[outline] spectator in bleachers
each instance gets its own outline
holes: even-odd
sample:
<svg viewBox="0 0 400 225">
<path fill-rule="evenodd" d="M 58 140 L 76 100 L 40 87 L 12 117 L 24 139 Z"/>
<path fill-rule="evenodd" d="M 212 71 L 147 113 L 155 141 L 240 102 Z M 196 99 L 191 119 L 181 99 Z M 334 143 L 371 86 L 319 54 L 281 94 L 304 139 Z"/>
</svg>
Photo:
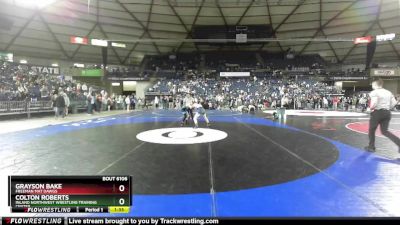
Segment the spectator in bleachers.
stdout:
<svg viewBox="0 0 400 225">
<path fill-rule="evenodd" d="M 159 107 L 159 100 L 158 96 L 155 96 L 154 103 L 156 109 L 160 108 Z"/>
<path fill-rule="evenodd" d="M 61 94 L 64 99 L 65 104 L 64 115 L 67 116 L 68 114 L 68 109 L 70 105 L 70 100 L 68 96 L 65 92 L 62 92 Z"/>
<path fill-rule="evenodd" d="M 93 111 L 95 107 L 95 97 L 94 93 L 89 91 L 86 96 L 87 96 L 87 102 L 88 108 L 87 106 L 88 112 L 86 112 L 90 115 L 94 114 L 93 113 Z"/>
<path fill-rule="evenodd" d="M 136 106 L 136 101 L 137 101 L 134 95 L 131 95 L 130 98 L 130 106 L 132 110 L 135 110 Z"/>
<path fill-rule="evenodd" d="M 130 104 L 131 102 L 129 94 L 128 96 L 126 96 L 124 101 L 127 112 L 131 111 L 130 110 Z"/>
<path fill-rule="evenodd" d="M 54 111 L 55 118 L 57 118 L 58 114 L 56 103 L 57 98 L 58 96 L 56 92 L 54 91 L 52 96 L 51 99 L 52 103 L 52 107 Z"/>
<path fill-rule="evenodd" d="M 55 102 L 57 110 L 56 111 L 56 118 L 57 120 L 60 115 L 63 119 L 65 116 L 65 109 L 66 105 L 65 100 L 63 96 L 64 92 L 61 91 L 57 96 Z"/>
</svg>

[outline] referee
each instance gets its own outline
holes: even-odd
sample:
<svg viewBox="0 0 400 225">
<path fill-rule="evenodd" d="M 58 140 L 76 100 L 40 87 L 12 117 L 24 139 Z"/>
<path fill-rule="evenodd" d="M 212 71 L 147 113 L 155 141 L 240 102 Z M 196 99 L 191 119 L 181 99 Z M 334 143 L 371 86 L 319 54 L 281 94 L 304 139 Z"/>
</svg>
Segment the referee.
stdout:
<svg viewBox="0 0 400 225">
<path fill-rule="evenodd" d="M 365 147 L 365 151 L 366 150 L 370 152 L 375 152 L 375 133 L 378 126 L 380 124 L 381 133 L 395 143 L 399 147 L 398 151 L 400 152 L 400 139 L 388 130 L 390 119 L 391 121 L 391 114 L 390 110 L 395 106 L 397 102 L 392 93 L 389 91 L 383 88 L 383 80 L 379 79 L 372 82 L 372 87 L 373 91 L 370 94 L 371 101 L 370 106 L 371 113 L 369 125 L 369 146 Z"/>
</svg>

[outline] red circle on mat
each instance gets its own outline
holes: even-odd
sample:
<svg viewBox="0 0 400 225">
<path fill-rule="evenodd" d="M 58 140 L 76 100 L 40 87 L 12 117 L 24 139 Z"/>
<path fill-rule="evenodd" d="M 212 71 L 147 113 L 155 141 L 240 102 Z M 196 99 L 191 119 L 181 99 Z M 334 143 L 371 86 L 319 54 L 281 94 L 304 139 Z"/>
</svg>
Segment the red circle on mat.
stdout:
<svg viewBox="0 0 400 225">
<path fill-rule="evenodd" d="M 369 126 L 369 121 L 364 121 L 360 122 L 355 122 L 346 124 L 346 128 L 355 132 L 361 133 L 364 134 L 368 134 Z M 390 131 L 397 136 L 400 137 L 400 130 L 396 129 L 389 129 L 389 131 Z M 384 137 L 381 132 L 380 129 L 379 125 L 376 131 L 376 136 L 383 137 Z"/>
</svg>

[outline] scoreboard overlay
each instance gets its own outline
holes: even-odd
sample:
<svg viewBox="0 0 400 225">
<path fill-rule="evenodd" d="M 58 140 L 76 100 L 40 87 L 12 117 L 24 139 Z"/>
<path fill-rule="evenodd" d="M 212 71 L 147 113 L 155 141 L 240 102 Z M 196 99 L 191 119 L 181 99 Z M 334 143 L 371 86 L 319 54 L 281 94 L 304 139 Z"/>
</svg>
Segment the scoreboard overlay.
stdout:
<svg viewBox="0 0 400 225">
<path fill-rule="evenodd" d="M 121 213 L 128 212 L 132 204 L 131 176 L 9 176 L 9 195 L 8 206 L 11 207 L 11 212 L 22 213 L 71 213 L 75 212 L 92 213 L 101 213 L 116 212 Z"/>
</svg>

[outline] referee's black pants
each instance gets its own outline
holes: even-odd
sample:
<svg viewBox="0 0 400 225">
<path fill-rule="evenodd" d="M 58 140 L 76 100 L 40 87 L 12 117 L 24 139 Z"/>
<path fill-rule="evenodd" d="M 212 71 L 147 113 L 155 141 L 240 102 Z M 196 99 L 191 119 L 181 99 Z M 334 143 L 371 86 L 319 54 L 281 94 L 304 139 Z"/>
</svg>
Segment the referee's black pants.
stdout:
<svg viewBox="0 0 400 225">
<path fill-rule="evenodd" d="M 371 113 L 371 116 L 369 126 L 369 147 L 374 148 L 375 148 L 375 133 L 378 126 L 379 125 L 380 125 L 381 133 L 395 143 L 400 149 L 400 139 L 388 130 L 389 126 L 389 123 L 391 119 L 391 112 L 388 110 L 376 110 Z"/>
<path fill-rule="evenodd" d="M 190 117 L 189 118 L 193 120 L 194 116 L 193 111 L 193 109 L 189 108 L 188 111 L 188 113 Z"/>
</svg>

